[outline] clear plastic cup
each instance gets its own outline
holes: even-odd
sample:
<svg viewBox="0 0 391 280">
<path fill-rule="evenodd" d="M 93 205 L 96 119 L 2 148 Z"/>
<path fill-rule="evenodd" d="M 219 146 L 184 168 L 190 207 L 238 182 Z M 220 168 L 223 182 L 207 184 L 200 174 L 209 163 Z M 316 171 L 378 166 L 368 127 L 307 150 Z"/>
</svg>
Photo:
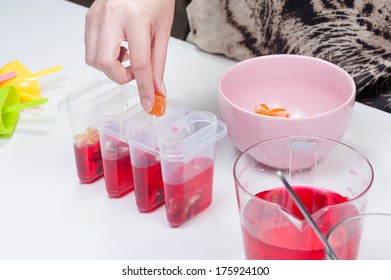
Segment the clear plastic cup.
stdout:
<svg viewBox="0 0 391 280">
<path fill-rule="evenodd" d="M 373 181 L 373 169 L 366 157 L 356 150 L 344 144 L 323 138 L 300 136 L 291 136 L 272 139 L 253 146 L 242 153 L 235 162 L 234 169 L 234 174 L 245 254 L 247 259 L 324 259 L 324 249 L 323 244 L 299 210 L 277 175 L 277 171 L 281 171 L 294 189 L 313 219 L 324 235 L 336 224 L 343 219 L 365 212 L 368 200 L 368 193 Z"/>
<path fill-rule="evenodd" d="M 133 107 L 139 103 L 139 97 L 137 89 L 132 86 L 128 86 L 123 92 L 101 103 L 97 108 L 98 130 L 99 130 L 101 150 L 103 162 L 104 175 L 105 185 L 109 198 L 118 198 L 125 195 L 134 189 L 134 184 L 132 166 L 125 122 L 128 118 L 132 116 L 134 112 Z"/>
<path fill-rule="evenodd" d="M 159 132 L 163 129 L 169 129 L 170 125 L 173 121 L 182 117 L 185 115 L 185 108 L 182 102 L 172 99 L 167 99 L 165 116 L 159 117 L 146 113 L 139 103 L 132 108 L 132 116 L 127 119 L 128 140 L 132 162 L 132 166 L 134 182 L 134 189 L 136 202 L 139 212 L 151 212 L 164 204 L 164 187 L 162 177 L 158 143 Z"/>
<path fill-rule="evenodd" d="M 68 93 L 65 99 L 58 104 L 59 111 L 65 113 L 69 116 L 73 144 L 77 171 L 80 183 L 85 184 L 91 183 L 104 176 L 103 163 L 98 130 L 96 109 L 99 104 L 108 99 L 124 91 L 125 86 L 119 85 L 104 77 L 100 77 Z"/>
<path fill-rule="evenodd" d="M 216 142 L 226 135 L 226 128 L 225 124 L 217 120 L 215 115 L 209 112 L 195 111 L 188 114 L 175 122 L 170 124 L 170 129 L 162 131 L 159 138 L 159 148 L 164 186 L 166 214 L 170 227 L 179 227 L 204 211 L 211 205 L 212 201 L 213 178 L 215 151 Z"/>
<path fill-rule="evenodd" d="M 331 229 L 327 235 L 327 238 L 331 246 L 339 259 L 344 260 L 391 260 L 391 213 L 367 213 L 348 218 L 340 222 Z"/>
</svg>

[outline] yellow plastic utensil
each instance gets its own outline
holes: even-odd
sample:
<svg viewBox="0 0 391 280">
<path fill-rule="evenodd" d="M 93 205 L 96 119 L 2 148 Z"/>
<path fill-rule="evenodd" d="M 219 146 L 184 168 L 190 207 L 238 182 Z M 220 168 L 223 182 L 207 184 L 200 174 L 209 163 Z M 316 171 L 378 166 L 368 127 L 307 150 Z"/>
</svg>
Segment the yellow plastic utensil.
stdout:
<svg viewBox="0 0 391 280">
<path fill-rule="evenodd" d="M 13 132 L 19 117 L 19 111 L 24 109 L 33 107 L 45 104 L 49 100 L 46 98 L 42 98 L 27 102 L 23 103 L 20 103 L 20 99 L 15 87 L 11 86 L 5 87 L 0 87 L 0 113 L 1 111 L 0 120 L 0 137 L 9 137 Z"/>
<path fill-rule="evenodd" d="M 61 65 L 52 67 L 39 71 L 35 73 L 31 73 L 22 63 L 17 60 L 5 64 L 0 70 L 0 76 L 10 72 L 16 72 L 16 76 L 12 78 L 6 80 L 1 83 L 1 86 L 14 86 L 19 95 L 21 103 L 30 101 L 41 98 L 40 86 L 38 82 L 37 78 L 53 73 L 62 69 Z"/>
</svg>

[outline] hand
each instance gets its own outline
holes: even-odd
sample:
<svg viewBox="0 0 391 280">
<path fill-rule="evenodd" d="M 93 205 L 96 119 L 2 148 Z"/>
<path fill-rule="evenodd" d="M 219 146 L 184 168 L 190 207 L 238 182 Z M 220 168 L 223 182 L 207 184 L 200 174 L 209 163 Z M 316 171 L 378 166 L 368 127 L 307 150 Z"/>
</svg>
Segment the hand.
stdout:
<svg viewBox="0 0 391 280">
<path fill-rule="evenodd" d="M 167 48 L 174 15 L 175 0 L 95 0 L 86 15 L 85 36 L 85 59 L 87 64 L 105 73 L 107 77 L 118 83 L 123 84 L 135 79 L 138 87 L 141 103 L 145 111 L 149 112 L 154 104 L 154 92 L 161 92 L 166 94 L 163 80 Z M 130 59 L 130 66 L 125 66 L 121 63 Z M 122 42 L 127 42 L 128 49 L 122 45 Z"/>
</svg>

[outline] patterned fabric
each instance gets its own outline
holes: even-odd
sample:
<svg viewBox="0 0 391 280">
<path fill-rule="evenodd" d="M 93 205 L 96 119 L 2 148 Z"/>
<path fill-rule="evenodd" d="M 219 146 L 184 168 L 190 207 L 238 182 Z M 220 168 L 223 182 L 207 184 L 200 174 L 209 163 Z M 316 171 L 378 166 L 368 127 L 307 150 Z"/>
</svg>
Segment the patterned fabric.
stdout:
<svg viewBox="0 0 391 280">
<path fill-rule="evenodd" d="M 357 88 L 356 100 L 391 113 L 391 0 L 194 0 L 187 8 L 190 27 L 189 41 L 193 42 L 207 52 L 222 54 L 228 57 L 241 60 L 256 56 L 279 53 L 297 54 L 318 57 L 329 61 L 343 68 L 354 78 Z"/>
</svg>

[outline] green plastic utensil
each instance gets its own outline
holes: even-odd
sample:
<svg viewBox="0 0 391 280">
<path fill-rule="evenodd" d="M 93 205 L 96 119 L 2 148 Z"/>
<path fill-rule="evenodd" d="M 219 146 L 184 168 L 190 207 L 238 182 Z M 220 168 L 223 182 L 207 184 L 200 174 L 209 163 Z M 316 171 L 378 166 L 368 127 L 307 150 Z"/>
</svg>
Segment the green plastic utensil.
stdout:
<svg viewBox="0 0 391 280">
<path fill-rule="evenodd" d="M 49 100 L 46 98 L 42 98 L 27 102 L 23 103 L 20 103 L 19 95 L 16 90 L 14 86 L 9 86 L 0 88 L 0 109 L 1 113 L 0 120 L 0 137 L 10 137 L 14 130 L 18 120 L 19 116 L 19 111 L 24 109 L 34 107 L 44 104 Z"/>
<path fill-rule="evenodd" d="M 48 99 L 46 98 L 41 98 L 39 99 L 23 103 L 16 104 L 8 106 L 4 108 L 2 108 L 2 112 L 1 110 L 2 115 L 17 111 L 21 111 L 21 110 L 38 106 L 42 105 L 48 102 Z"/>
<path fill-rule="evenodd" d="M 18 121 L 19 111 L 14 111 L 3 116 L 1 113 L 0 120 L 0 136 L 2 137 L 7 136 L 5 137 L 10 136 L 13 132 L 17 122 Z M 6 107 L 20 102 L 19 97 L 14 87 L 10 86 L 6 87 L 0 88 L 0 108 Z"/>
</svg>

